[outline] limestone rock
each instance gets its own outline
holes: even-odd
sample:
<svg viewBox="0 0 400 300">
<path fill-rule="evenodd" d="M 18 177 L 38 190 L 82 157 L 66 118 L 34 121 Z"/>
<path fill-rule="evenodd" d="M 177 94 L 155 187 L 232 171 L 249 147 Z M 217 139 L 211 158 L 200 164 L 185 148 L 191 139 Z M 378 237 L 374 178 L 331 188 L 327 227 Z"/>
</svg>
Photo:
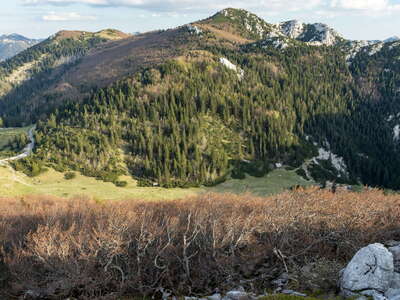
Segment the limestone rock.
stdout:
<svg viewBox="0 0 400 300">
<path fill-rule="evenodd" d="M 399 300 L 400 298 L 400 289 L 396 289 L 390 288 L 390 289 L 386 291 L 385 296 L 387 299 L 394 300 Z"/>
<path fill-rule="evenodd" d="M 394 261 L 394 268 L 395 272 L 400 272 L 400 245 L 396 245 L 398 246 L 391 247 L 387 249 L 392 253 Z"/>
<path fill-rule="evenodd" d="M 360 292 L 363 296 L 373 297 L 373 300 L 387 300 L 387 299 L 384 295 L 384 294 L 375 290 L 367 290 Z"/>
<path fill-rule="evenodd" d="M 222 299 L 225 300 L 251 300 L 251 298 L 249 294 L 243 291 L 231 291 L 226 294 L 226 296 Z"/>
<path fill-rule="evenodd" d="M 394 269 L 393 256 L 391 252 L 381 244 L 372 244 L 358 251 L 343 272 L 340 281 L 340 287 L 344 296 L 349 297 L 359 294 L 361 294 L 360 291 L 369 291 L 367 290 L 375 291 L 379 293 L 383 293 L 388 290 L 393 279 Z"/>
<path fill-rule="evenodd" d="M 400 273 L 394 272 L 393 276 L 391 281 L 390 288 L 395 289 L 400 289 Z"/>
</svg>

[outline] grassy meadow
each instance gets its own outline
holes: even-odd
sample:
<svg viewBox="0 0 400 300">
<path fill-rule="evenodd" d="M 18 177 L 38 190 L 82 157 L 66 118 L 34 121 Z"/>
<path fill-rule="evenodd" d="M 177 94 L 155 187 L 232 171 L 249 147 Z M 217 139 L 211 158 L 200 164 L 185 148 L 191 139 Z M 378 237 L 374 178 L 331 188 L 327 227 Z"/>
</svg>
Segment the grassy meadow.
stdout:
<svg viewBox="0 0 400 300">
<path fill-rule="evenodd" d="M 138 187 L 135 180 L 127 176 L 119 179 L 129 182 L 126 187 L 118 187 L 113 184 L 97 180 L 94 178 L 86 177 L 79 174 L 73 180 L 65 180 L 64 174 L 51 169 L 44 173 L 36 177 L 31 178 L 22 173 L 14 171 L 10 166 L 0 166 L 0 196 L 9 197 L 32 195 L 47 195 L 66 198 L 81 196 L 102 200 L 136 199 L 155 200 L 167 200 L 184 198 L 208 192 L 221 193 L 227 192 L 236 194 L 249 193 L 259 196 L 266 196 L 278 193 L 296 185 L 307 186 L 313 184 L 299 176 L 293 171 L 289 171 L 282 169 L 275 170 L 266 175 L 265 177 L 259 178 L 248 176 L 243 180 L 230 179 L 224 183 L 214 187 L 206 187 L 186 189 L 177 188 L 171 189 L 167 189 L 156 187 Z"/>
<path fill-rule="evenodd" d="M 31 178 L 19 172 L 16 172 L 8 166 L 0 166 L 0 196 L 9 197 L 32 195 L 46 195 L 66 198 L 86 196 L 93 199 L 106 200 L 129 199 L 162 200 L 175 199 L 193 195 L 199 192 L 194 189 L 176 189 L 148 188 L 138 187 L 136 181 L 128 177 L 122 179 L 128 182 L 128 186 L 123 188 L 115 186 L 113 183 L 108 183 L 78 174 L 75 179 L 69 180 L 64 179 L 64 174 L 51 169 L 37 177 Z"/>
<path fill-rule="evenodd" d="M 315 182 L 305 180 L 294 171 L 290 171 L 283 169 L 277 169 L 260 178 L 250 176 L 246 175 L 246 179 L 242 180 L 236 179 L 231 179 L 215 187 L 209 188 L 209 191 L 217 193 L 232 193 L 237 194 L 250 193 L 260 197 L 276 194 L 297 185 L 302 186 L 309 186 L 315 184 Z"/>
</svg>

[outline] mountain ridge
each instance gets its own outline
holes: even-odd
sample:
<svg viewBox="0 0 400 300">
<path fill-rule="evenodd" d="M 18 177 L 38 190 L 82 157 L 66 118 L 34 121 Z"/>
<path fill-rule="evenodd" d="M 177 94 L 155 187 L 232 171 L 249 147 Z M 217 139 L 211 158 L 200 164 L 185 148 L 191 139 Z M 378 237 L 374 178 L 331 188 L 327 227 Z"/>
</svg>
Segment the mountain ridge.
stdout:
<svg viewBox="0 0 400 300">
<path fill-rule="evenodd" d="M 141 185 L 182 186 L 217 184 L 228 177 L 241 178 L 246 174 L 262 176 L 275 165 L 287 165 L 309 179 L 328 180 L 346 183 L 359 183 L 396 188 L 400 182 L 400 164 L 394 132 L 398 120 L 385 121 L 391 111 L 400 111 L 399 105 L 396 101 L 400 87 L 399 68 L 400 44 L 348 41 L 328 26 L 319 23 L 308 24 L 292 21 L 276 25 L 268 23 L 250 12 L 230 8 L 221 11 L 209 18 L 171 29 L 112 39 L 78 33 L 61 34 L 64 38 L 54 44 L 47 41 L 0 65 L 0 86 L 23 65 L 34 63 L 27 72 L 31 75 L 22 82 L 15 81 L 0 100 L 1 116 L 8 126 L 37 121 L 37 147 L 32 158 L 18 164 L 17 168 L 29 172 L 48 165 L 62 171 L 71 169 L 115 183 L 121 174 L 128 174 L 138 179 Z M 49 62 L 48 54 L 50 49 L 57 50 Z M 36 57 L 32 62 L 24 57 Z"/>
<path fill-rule="evenodd" d="M 30 97 L 32 105 L 23 109 L 33 111 L 37 105 L 33 104 L 45 96 L 40 92 L 47 92 L 47 89 L 52 89 L 53 93 L 59 93 L 62 91 L 54 84 L 62 79 L 63 75 L 76 65 L 85 56 L 93 49 L 105 43 L 119 40 L 128 39 L 132 36 L 116 30 L 108 29 L 93 33 L 82 31 L 70 31 L 64 30 L 57 33 L 40 43 L 22 52 L 18 55 L 0 64 L 0 96 L 4 97 L 4 101 L 0 101 L 0 106 L 5 107 L 10 107 L 7 102 L 18 104 L 13 99 L 17 99 L 24 96 L 19 92 L 22 88 L 27 93 L 35 95 Z M 41 86 L 41 90 L 36 89 L 38 85 Z"/>
</svg>

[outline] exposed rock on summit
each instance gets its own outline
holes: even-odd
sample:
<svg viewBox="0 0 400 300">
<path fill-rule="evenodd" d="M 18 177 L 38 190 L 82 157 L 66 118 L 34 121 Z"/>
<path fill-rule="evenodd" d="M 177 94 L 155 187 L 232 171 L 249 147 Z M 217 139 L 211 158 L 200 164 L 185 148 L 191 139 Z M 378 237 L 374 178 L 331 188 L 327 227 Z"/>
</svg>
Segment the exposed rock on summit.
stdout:
<svg viewBox="0 0 400 300">
<path fill-rule="evenodd" d="M 333 29 L 328 26 L 328 25 L 320 23 L 310 24 L 305 24 L 300 22 L 296 20 L 290 20 L 292 21 L 283 22 L 278 25 L 279 28 L 282 33 L 290 38 L 291 38 L 308 43 L 312 45 L 322 45 L 331 46 L 343 40 L 343 37 Z"/>
</svg>

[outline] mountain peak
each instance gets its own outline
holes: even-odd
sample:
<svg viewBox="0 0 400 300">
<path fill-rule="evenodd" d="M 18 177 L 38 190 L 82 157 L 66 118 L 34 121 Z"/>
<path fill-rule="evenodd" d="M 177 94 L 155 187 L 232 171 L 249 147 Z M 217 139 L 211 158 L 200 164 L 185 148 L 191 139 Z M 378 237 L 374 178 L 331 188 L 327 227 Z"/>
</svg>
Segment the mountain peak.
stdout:
<svg viewBox="0 0 400 300">
<path fill-rule="evenodd" d="M 106 29 L 94 33 L 85 31 L 72 31 L 64 30 L 60 31 L 51 37 L 51 38 L 55 40 L 72 39 L 83 39 L 96 37 L 101 38 L 108 40 L 116 40 L 126 38 L 130 36 L 130 35 L 114 29 Z"/>
<path fill-rule="evenodd" d="M 230 8 L 226 8 L 216 13 L 215 15 L 222 15 L 226 17 L 233 17 L 242 15 L 243 13 L 246 14 L 253 14 L 248 11 L 244 9 L 234 8 L 228 7 Z"/>
<path fill-rule="evenodd" d="M 249 18 L 254 19 L 258 19 L 263 20 L 256 15 L 244 9 L 230 8 L 226 8 L 218 12 L 209 18 L 208 20 L 212 20 L 218 22 L 218 21 L 229 20 L 235 20 L 237 21 L 249 19 Z"/>
<path fill-rule="evenodd" d="M 227 8 L 220 11 L 211 17 L 199 23 L 210 25 L 219 30 L 223 30 L 240 36 L 248 40 L 259 40 L 271 38 L 286 37 L 308 43 L 312 45 L 323 45 L 332 46 L 343 40 L 343 37 L 333 29 L 327 25 L 322 23 L 306 24 L 298 20 L 292 20 L 280 23 L 275 25 L 267 23 L 266 21 L 254 14 L 243 9 Z"/>
<path fill-rule="evenodd" d="M 41 40 L 34 39 L 30 39 L 26 37 L 16 33 L 11 34 L 1 35 L 0 36 L 0 62 L 11 57 L 32 46 L 40 42 Z"/>
<path fill-rule="evenodd" d="M 10 39 L 19 40 L 30 40 L 24 36 L 21 35 L 16 33 L 12 33 L 12 34 L 6 36 Z"/>
<path fill-rule="evenodd" d="M 227 8 L 218 12 L 209 18 L 199 22 L 196 24 L 203 25 L 207 29 L 214 32 L 218 31 L 220 33 L 224 31 L 246 40 L 259 40 L 267 37 L 270 32 L 276 30 L 274 25 L 268 23 L 256 15 L 244 9 Z"/>
<path fill-rule="evenodd" d="M 13 34 L 5 35 L 0 35 L 0 40 L 7 40 L 17 42 L 28 42 L 33 41 L 33 40 L 21 35 L 16 33 L 11 33 Z"/>
<path fill-rule="evenodd" d="M 132 36 L 131 35 L 115 29 L 106 29 L 95 33 L 96 36 L 104 38 L 111 40 L 116 40 L 126 38 L 130 36 Z"/>
<path fill-rule="evenodd" d="M 385 43 L 388 43 L 398 41 L 400 40 L 400 37 L 397 36 L 393 36 L 389 38 L 384 40 Z"/>
<path fill-rule="evenodd" d="M 74 31 L 66 30 L 62 30 L 58 32 L 55 35 L 51 36 L 51 38 L 56 40 L 71 39 L 77 39 L 87 34 L 88 34 L 88 32 L 82 31 Z"/>
</svg>

